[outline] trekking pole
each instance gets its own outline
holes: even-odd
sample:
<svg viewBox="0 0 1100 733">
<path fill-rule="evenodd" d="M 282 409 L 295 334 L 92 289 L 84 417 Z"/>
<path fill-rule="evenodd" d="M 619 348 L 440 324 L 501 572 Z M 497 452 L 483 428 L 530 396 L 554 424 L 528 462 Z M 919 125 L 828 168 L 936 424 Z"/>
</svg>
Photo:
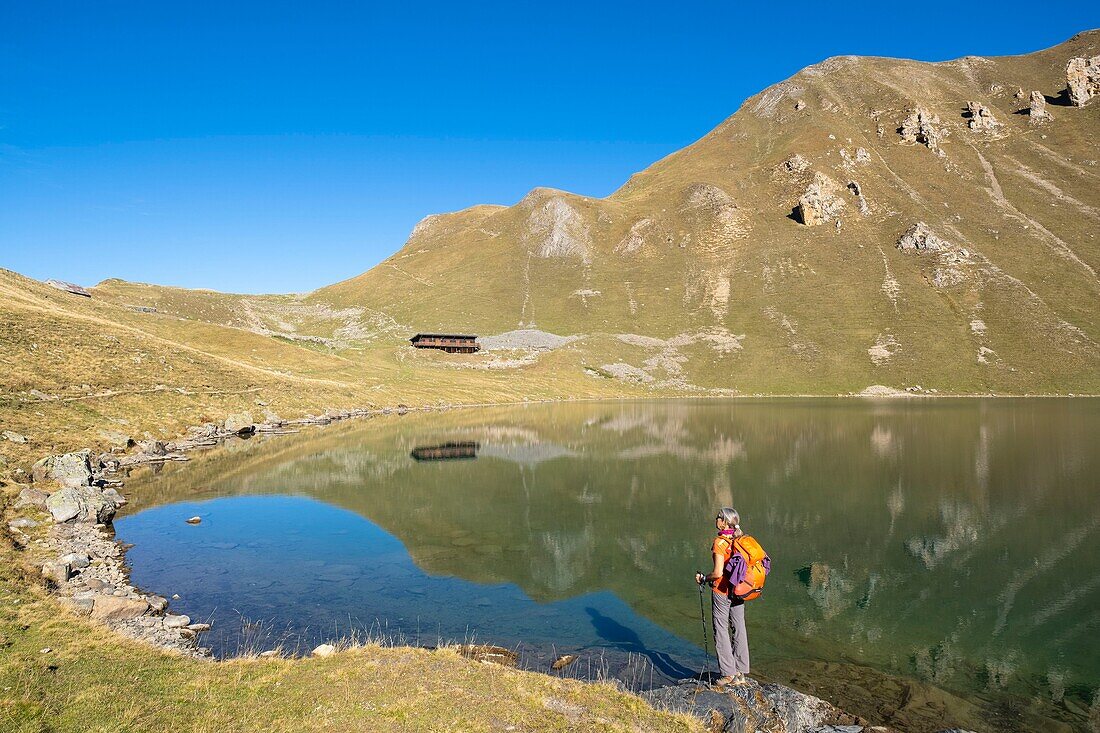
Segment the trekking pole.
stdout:
<svg viewBox="0 0 1100 733">
<path fill-rule="evenodd" d="M 708 635 L 705 616 L 704 595 L 704 587 L 702 583 L 699 583 L 699 596 L 701 623 L 704 640 L 704 649 L 706 660 L 703 673 L 709 676 L 709 666 L 710 660 Z"/>
</svg>

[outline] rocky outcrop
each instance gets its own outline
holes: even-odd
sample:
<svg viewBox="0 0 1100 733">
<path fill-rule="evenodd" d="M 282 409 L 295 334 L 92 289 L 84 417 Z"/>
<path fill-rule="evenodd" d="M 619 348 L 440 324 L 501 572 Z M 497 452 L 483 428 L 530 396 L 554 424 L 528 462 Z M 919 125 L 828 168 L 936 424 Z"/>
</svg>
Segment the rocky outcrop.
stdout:
<svg viewBox="0 0 1100 733">
<path fill-rule="evenodd" d="M 945 250 L 950 247 L 950 243 L 934 234 L 929 226 L 923 222 L 917 222 L 904 232 L 896 242 L 896 246 L 899 250 L 920 252 Z"/>
<path fill-rule="evenodd" d="M 814 226 L 834 221 L 846 205 L 838 195 L 839 187 L 832 179 L 822 173 L 816 172 L 813 181 L 799 200 L 796 209 L 800 222 L 808 226 Z"/>
<path fill-rule="evenodd" d="M 579 211 L 563 195 L 551 195 L 546 199 L 546 189 L 535 189 L 520 204 L 531 209 L 525 224 L 523 237 L 530 245 L 534 254 L 541 258 L 556 258 L 577 259 L 588 263 L 592 242 L 588 225 Z"/>
<path fill-rule="evenodd" d="M 720 690 L 694 680 L 686 680 L 677 685 L 660 688 L 644 693 L 643 697 L 656 707 L 694 715 L 711 725 L 711 729 L 728 733 L 803 733 L 828 726 L 855 726 L 852 731 L 862 731 L 865 721 L 847 714 L 825 701 L 778 684 L 763 683 L 750 679 L 745 684 Z"/>
<path fill-rule="evenodd" d="M 968 127 L 973 130 L 982 131 L 995 131 L 1001 124 L 994 116 L 988 107 L 974 101 L 967 101 Z"/>
<path fill-rule="evenodd" d="M 1046 110 L 1046 101 L 1044 95 L 1038 91 L 1032 91 L 1030 95 L 1028 112 L 1029 116 L 1029 122 L 1032 124 L 1039 124 L 1054 120 L 1053 116 Z"/>
<path fill-rule="evenodd" d="M 1100 54 L 1091 58 L 1078 57 L 1070 60 L 1066 70 L 1068 95 L 1071 103 L 1077 107 L 1081 107 L 1094 97 L 1100 96 Z"/>
<path fill-rule="evenodd" d="M 923 145 L 933 151 L 940 153 L 940 143 L 946 135 L 945 131 L 938 127 L 940 121 L 938 117 L 923 108 L 919 107 L 910 111 L 898 130 L 904 142 Z"/>
</svg>

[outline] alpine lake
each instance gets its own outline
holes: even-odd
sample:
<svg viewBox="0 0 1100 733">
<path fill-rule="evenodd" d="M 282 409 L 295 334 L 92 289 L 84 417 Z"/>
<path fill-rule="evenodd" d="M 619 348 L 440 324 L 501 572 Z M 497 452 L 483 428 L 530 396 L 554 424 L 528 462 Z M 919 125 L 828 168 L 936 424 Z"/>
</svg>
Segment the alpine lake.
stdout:
<svg viewBox="0 0 1100 733">
<path fill-rule="evenodd" d="M 717 508 L 733 506 L 773 559 L 765 593 L 746 607 L 754 674 L 815 694 L 869 719 L 913 731 L 960 725 L 977 730 L 1089 730 L 1100 715 L 1100 399 L 933 399 L 758 399 L 544 404 L 379 416 L 281 436 L 258 436 L 192 455 L 191 462 L 135 471 L 126 485 L 129 504 L 114 522 L 138 586 L 172 599 L 171 610 L 214 625 L 200 640 L 219 657 L 276 649 L 299 654 L 336 639 L 431 646 L 449 643 L 499 644 L 519 653 L 519 666 L 577 678 L 617 677 L 629 689 L 642 690 L 716 668 L 706 653 L 694 570 L 707 568 Z M 550 664 L 564 653 L 578 658 L 555 672 Z"/>
</svg>

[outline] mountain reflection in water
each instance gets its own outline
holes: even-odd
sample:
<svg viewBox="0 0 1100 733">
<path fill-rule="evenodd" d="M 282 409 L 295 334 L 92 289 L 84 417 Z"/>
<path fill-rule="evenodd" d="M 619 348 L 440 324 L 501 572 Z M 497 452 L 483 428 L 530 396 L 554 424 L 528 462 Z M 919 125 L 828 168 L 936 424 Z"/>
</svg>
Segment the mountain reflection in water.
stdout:
<svg viewBox="0 0 1100 733">
<path fill-rule="evenodd" d="M 487 586 L 512 585 L 538 605 L 612 593 L 638 621 L 589 603 L 574 610 L 588 626 L 562 629 L 570 637 L 644 655 L 664 676 L 683 674 L 684 644 L 699 643 L 698 596 L 690 576 L 706 564 L 715 508 L 731 504 L 772 556 L 774 570 L 764 597 L 747 608 L 754 670 L 813 688 L 858 710 L 915 729 L 927 721 L 967 722 L 981 731 L 992 727 L 1085 725 L 1100 679 L 1100 501 L 1095 486 L 1099 464 L 1094 437 L 1100 433 L 1100 400 L 781 400 L 546 405 L 412 415 L 333 426 L 315 433 L 237 443 L 184 466 L 169 466 L 158 476 L 130 481 L 128 509 L 238 495 L 295 495 L 343 508 L 371 521 L 403 544 L 416 567 L 431 576 Z M 119 520 L 120 537 L 139 544 L 131 554 L 136 581 L 171 596 L 165 572 L 143 565 L 141 544 L 130 532 L 142 515 Z M 461 442 L 477 443 L 477 461 L 417 461 L 410 455 L 415 448 Z M 516 638 L 510 630 L 476 605 L 462 611 L 483 642 Z M 655 631 L 634 639 L 643 621 L 670 632 L 668 643 L 676 649 L 654 647 Z M 312 598 L 287 598 L 305 609 Z"/>
</svg>

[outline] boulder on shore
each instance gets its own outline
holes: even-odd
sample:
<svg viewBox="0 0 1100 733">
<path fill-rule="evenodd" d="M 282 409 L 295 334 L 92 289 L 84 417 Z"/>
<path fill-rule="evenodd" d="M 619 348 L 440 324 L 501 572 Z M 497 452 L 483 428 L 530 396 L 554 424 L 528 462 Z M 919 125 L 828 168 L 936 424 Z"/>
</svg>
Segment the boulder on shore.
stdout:
<svg viewBox="0 0 1100 733">
<path fill-rule="evenodd" d="M 65 487 L 74 487 L 85 486 L 91 483 L 92 475 L 89 449 L 56 456 L 50 456 L 35 463 L 32 468 L 32 478 L 36 483 L 53 480 Z"/>
<path fill-rule="evenodd" d="M 51 514 L 55 522 L 60 523 L 74 520 L 87 523 L 104 524 L 111 522 L 115 513 L 120 505 L 114 497 L 95 487 L 86 486 L 64 488 L 50 495 L 46 501 L 46 508 Z"/>
<path fill-rule="evenodd" d="M 242 412 L 240 413 L 232 414 L 228 416 L 224 423 L 224 427 L 227 432 L 241 434 L 249 434 L 255 431 L 255 427 L 252 415 L 248 412 Z"/>
<path fill-rule="evenodd" d="M 65 583 L 72 574 L 72 568 L 67 562 L 45 562 L 40 571 L 44 577 L 58 585 Z"/>
<path fill-rule="evenodd" d="M 144 600 L 136 598 L 120 597 L 104 595 L 93 596 L 92 617 L 100 620 L 111 621 L 119 621 L 132 619 L 142 616 L 149 608 L 148 603 Z"/>
</svg>

